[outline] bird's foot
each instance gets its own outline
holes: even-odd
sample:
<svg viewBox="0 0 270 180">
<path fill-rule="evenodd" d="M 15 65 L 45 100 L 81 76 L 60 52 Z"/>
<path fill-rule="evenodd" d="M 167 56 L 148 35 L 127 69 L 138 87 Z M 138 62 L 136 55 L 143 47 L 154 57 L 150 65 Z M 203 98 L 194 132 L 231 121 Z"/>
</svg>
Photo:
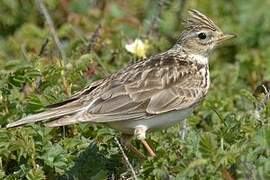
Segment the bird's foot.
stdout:
<svg viewBox="0 0 270 180">
<path fill-rule="evenodd" d="M 154 157 L 152 156 L 156 156 L 155 152 L 154 152 L 145 139 L 146 139 L 146 135 L 147 127 L 145 126 L 137 126 L 135 129 L 134 134 L 137 139 L 140 140 L 150 155 L 150 156 Z"/>
</svg>

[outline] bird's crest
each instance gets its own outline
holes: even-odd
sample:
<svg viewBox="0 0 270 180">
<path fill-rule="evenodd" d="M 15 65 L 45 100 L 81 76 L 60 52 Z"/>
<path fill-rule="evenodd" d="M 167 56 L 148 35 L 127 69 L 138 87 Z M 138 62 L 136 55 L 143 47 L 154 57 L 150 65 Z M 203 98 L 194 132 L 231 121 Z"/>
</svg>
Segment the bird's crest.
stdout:
<svg viewBox="0 0 270 180">
<path fill-rule="evenodd" d="M 190 30 L 200 28 L 206 28 L 210 29 L 214 31 L 220 31 L 220 28 L 209 18 L 203 14 L 196 10 L 189 10 L 189 15 L 191 16 L 187 19 L 183 21 L 183 25 L 184 25 L 186 29 Z"/>
</svg>

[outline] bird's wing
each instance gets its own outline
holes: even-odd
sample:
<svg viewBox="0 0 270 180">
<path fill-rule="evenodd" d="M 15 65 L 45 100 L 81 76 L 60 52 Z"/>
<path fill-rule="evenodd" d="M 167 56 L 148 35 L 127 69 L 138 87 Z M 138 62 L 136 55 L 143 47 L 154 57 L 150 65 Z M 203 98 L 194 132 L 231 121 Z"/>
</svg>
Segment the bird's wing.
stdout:
<svg viewBox="0 0 270 180">
<path fill-rule="evenodd" d="M 92 104 L 87 110 L 82 121 L 106 122 L 126 120 L 143 118 L 147 116 L 163 113 L 175 110 L 188 108 L 196 103 L 204 96 L 206 87 L 204 80 L 207 72 L 207 67 L 199 66 L 194 63 L 186 61 L 184 56 L 170 52 L 157 55 L 144 62 L 138 63 L 127 68 L 112 76 L 103 89 L 100 89 L 95 103 Z M 204 67 L 206 71 L 199 71 Z"/>
</svg>

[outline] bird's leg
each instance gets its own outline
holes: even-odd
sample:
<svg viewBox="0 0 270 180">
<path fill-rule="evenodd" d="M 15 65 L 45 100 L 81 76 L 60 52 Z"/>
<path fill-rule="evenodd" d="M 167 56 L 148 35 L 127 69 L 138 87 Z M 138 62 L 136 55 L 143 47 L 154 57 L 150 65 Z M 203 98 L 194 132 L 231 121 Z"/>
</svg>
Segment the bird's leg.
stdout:
<svg viewBox="0 0 270 180">
<path fill-rule="evenodd" d="M 137 139 L 140 140 L 150 155 L 151 156 L 156 156 L 155 152 L 154 152 L 145 139 L 146 139 L 146 134 L 147 128 L 144 126 L 137 126 L 135 129 L 134 134 Z"/>
<path fill-rule="evenodd" d="M 121 143 L 126 147 L 129 149 L 141 159 L 143 160 L 146 159 L 145 155 L 144 155 L 139 151 L 138 151 L 136 147 L 133 146 L 130 142 L 130 141 L 132 137 L 131 135 L 122 135 L 121 138 Z"/>
<path fill-rule="evenodd" d="M 153 150 L 149 145 L 145 139 L 142 139 L 140 140 L 144 146 L 147 150 L 151 157 L 152 155 L 152 157 L 156 156 L 155 152 Z"/>
</svg>

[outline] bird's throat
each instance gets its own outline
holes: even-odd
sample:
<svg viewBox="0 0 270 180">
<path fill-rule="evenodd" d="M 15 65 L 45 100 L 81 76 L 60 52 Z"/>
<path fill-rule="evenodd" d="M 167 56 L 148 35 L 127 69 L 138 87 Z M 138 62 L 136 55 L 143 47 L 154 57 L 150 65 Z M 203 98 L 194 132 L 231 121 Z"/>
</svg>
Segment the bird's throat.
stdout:
<svg viewBox="0 0 270 180">
<path fill-rule="evenodd" d="M 192 61 L 197 62 L 199 64 L 207 65 L 208 63 L 208 56 L 201 55 L 195 54 L 191 54 L 190 57 L 191 60 L 192 58 Z"/>
</svg>

